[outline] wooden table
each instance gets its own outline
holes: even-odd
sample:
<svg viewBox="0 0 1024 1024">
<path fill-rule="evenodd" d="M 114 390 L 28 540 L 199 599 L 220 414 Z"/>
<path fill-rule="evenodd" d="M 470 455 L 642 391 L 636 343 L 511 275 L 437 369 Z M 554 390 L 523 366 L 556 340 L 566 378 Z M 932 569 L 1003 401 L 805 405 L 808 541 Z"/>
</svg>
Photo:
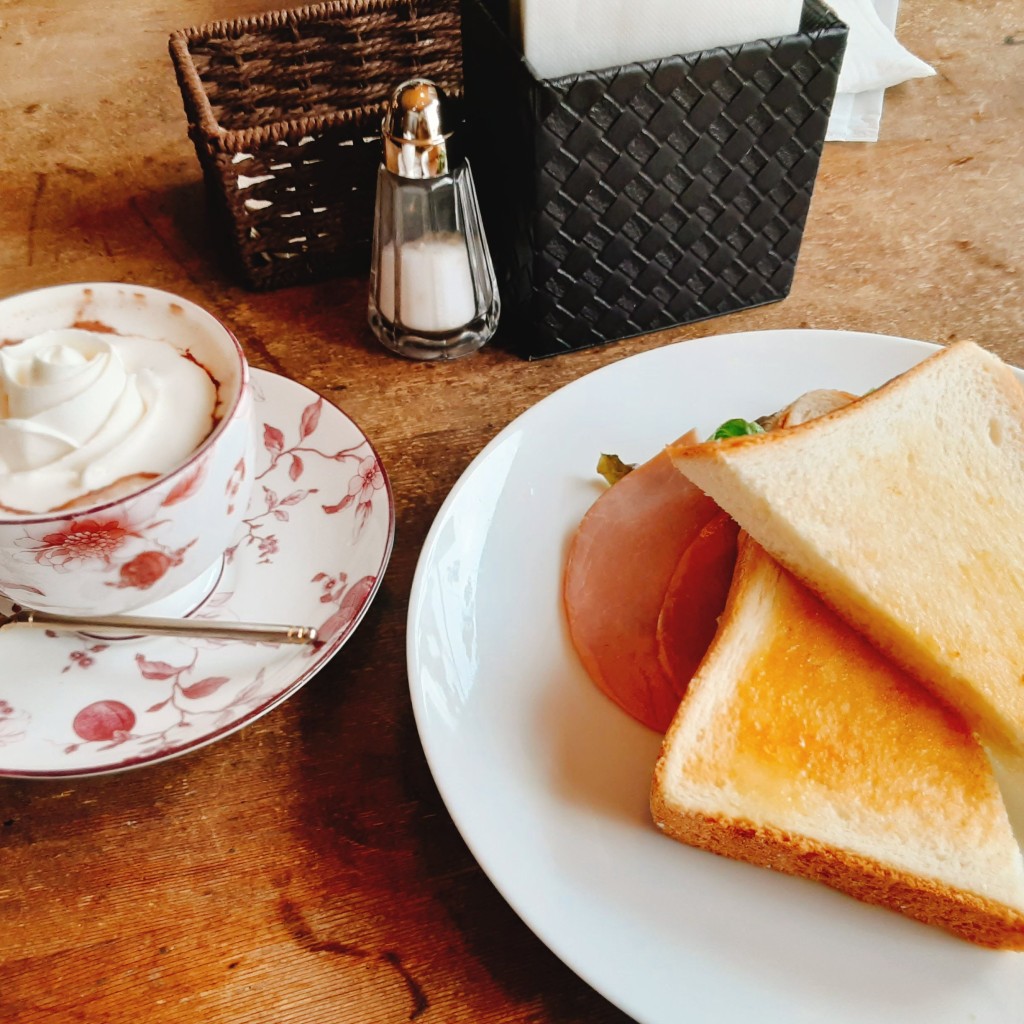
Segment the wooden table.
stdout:
<svg viewBox="0 0 1024 1024">
<path fill-rule="evenodd" d="M 259 0 L 41 0 L 0 3 L 0 295 L 71 280 L 125 280 L 169 289 L 208 307 L 237 332 L 253 365 L 293 377 L 343 407 L 373 439 L 391 477 L 397 506 L 397 544 L 377 601 L 344 652 L 287 703 L 240 732 L 183 758 L 125 774 L 74 781 L 0 781 L 0 1021 L 229 1022 L 612 1022 L 626 1019 L 557 960 L 522 924 L 471 858 L 435 789 L 416 734 L 408 695 L 404 650 L 407 597 L 421 543 L 443 498 L 474 455 L 504 425 L 553 390 L 597 367 L 674 341 L 728 331 L 783 327 L 855 329 L 945 342 L 972 337 L 1011 361 L 1024 364 L 1024 292 L 1019 251 L 1024 213 L 1024 14 L 1018 1 L 904 0 L 899 34 L 939 75 L 889 91 L 879 144 L 827 144 L 792 293 L 782 304 L 530 365 L 494 347 L 451 365 L 415 365 L 387 355 L 365 327 L 366 280 L 355 278 L 255 295 L 233 285 L 213 255 L 199 175 L 165 45 L 172 29 L 278 7 Z"/>
</svg>

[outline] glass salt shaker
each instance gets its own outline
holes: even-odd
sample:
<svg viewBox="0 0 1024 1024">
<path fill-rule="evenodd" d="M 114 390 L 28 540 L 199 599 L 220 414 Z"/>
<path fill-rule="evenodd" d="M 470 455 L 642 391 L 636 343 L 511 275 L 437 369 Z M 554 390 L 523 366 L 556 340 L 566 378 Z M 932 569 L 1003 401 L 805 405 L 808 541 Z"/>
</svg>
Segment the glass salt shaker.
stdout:
<svg viewBox="0 0 1024 1024">
<path fill-rule="evenodd" d="M 452 130 L 448 102 L 441 89 L 427 79 L 412 79 L 395 87 L 382 124 L 384 161 L 378 170 L 368 316 L 375 335 L 389 350 L 417 360 L 448 360 L 468 354 L 485 345 L 496 329 L 500 307 L 494 272 L 486 242 L 469 164 L 455 159 L 451 146 Z"/>
</svg>

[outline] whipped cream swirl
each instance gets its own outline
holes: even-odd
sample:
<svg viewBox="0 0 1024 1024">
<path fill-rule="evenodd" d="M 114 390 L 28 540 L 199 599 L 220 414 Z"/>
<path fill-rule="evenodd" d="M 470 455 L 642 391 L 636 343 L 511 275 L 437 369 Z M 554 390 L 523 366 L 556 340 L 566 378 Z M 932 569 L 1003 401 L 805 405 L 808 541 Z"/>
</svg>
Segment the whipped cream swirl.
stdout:
<svg viewBox="0 0 1024 1024">
<path fill-rule="evenodd" d="M 160 476 L 183 462 L 213 430 L 217 389 L 205 370 L 163 341 L 70 328 L 49 331 L 0 348 L 0 507 L 9 512 L 38 513 L 56 510 L 127 478 Z"/>
</svg>

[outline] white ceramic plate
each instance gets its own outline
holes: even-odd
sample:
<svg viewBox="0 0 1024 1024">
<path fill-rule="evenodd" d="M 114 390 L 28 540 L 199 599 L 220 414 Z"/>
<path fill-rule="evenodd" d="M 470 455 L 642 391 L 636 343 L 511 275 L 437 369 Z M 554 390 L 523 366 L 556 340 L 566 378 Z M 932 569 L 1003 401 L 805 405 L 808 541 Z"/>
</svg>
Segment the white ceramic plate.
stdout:
<svg viewBox="0 0 1024 1024">
<path fill-rule="evenodd" d="M 345 414 L 300 384 L 264 371 L 252 371 L 256 446 L 254 491 L 221 580 L 195 617 L 234 621 L 317 626 L 320 643 L 304 647 L 191 639 L 148 638 L 108 641 L 48 633 L 15 624 L 0 632 L 0 776 L 57 777 L 103 773 L 162 761 L 229 735 L 279 704 L 322 668 L 354 631 L 376 593 L 390 555 L 394 533 L 394 508 L 387 476 L 369 440 Z"/>
<path fill-rule="evenodd" d="M 645 459 L 691 426 L 706 435 L 725 419 L 770 413 L 811 388 L 830 387 L 862 392 L 901 372 L 934 350 L 927 343 L 847 332 L 773 331 L 705 338 L 657 349 L 608 366 L 557 391 L 510 424 L 475 459 L 444 503 L 425 543 L 413 585 L 408 632 L 410 683 L 418 727 L 433 774 L 456 824 L 488 876 L 537 935 L 586 981 L 642 1024 L 677 1024 L 681 1020 L 771 1024 L 926 1021 L 1019 1024 L 1024 1006 L 1024 954 L 990 952 L 820 886 L 691 849 L 660 835 L 650 823 L 647 792 L 660 738 L 623 715 L 588 682 L 568 641 L 559 597 L 567 540 L 602 486 L 593 471 L 599 452 L 614 452 L 631 462 Z"/>
</svg>

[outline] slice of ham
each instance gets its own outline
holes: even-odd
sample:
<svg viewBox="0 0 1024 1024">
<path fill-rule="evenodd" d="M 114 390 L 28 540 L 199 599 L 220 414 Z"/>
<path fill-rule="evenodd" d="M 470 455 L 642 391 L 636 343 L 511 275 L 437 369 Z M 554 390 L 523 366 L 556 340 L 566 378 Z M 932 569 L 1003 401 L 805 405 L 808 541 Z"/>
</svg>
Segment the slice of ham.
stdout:
<svg viewBox="0 0 1024 1024">
<path fill-rule="evenodd" d="M 571 638 L 581 662 L 593 682 L 630 716 L 661 733 L 667 729 L 690 680 L 715 634 L 735 565 L 738 527 L 720 508 L 678 473 L 663 453 L 629 473 L 601 496 L 584 517 L 571 543 L 565 573 L 563 594 Z M 852 394 L 833 390 L 808 392 L 765 422 L 766 430 L 788 428 L 828 413 L 856 398 Z M 676 443 L 695 443 L 696 435 L 691 431 Z"/>
<path fill-rule="evenodd" d="M 572 539 L 565 570 L 563 596 L 571 638 L 585 670 L 597 686 L 629 715 L 651 728 L 663 733 L 674 714 L 689 678 L 680 683 L 668 675 L 659 656 L 658 623 L 665 597 L 680 560 L 693 540 L 721 509 L 679 473 L 665 453 L 660 453 L 615 483 L 591 506 Z M 692 431 L 676 443 L 694 443 L 697 438 Z"/>
<path fill-rule="evenodd" d="M 668 585 L 657 623 L 657 642 L 659 659 L 676 692 L 684 691 L 708 649 L 717 629 L 719 618 L 724 610 L 737 559 L 739 526 L 726 512 L 720 510 L 691 542 L 680 559 Z"/>
</svg>

